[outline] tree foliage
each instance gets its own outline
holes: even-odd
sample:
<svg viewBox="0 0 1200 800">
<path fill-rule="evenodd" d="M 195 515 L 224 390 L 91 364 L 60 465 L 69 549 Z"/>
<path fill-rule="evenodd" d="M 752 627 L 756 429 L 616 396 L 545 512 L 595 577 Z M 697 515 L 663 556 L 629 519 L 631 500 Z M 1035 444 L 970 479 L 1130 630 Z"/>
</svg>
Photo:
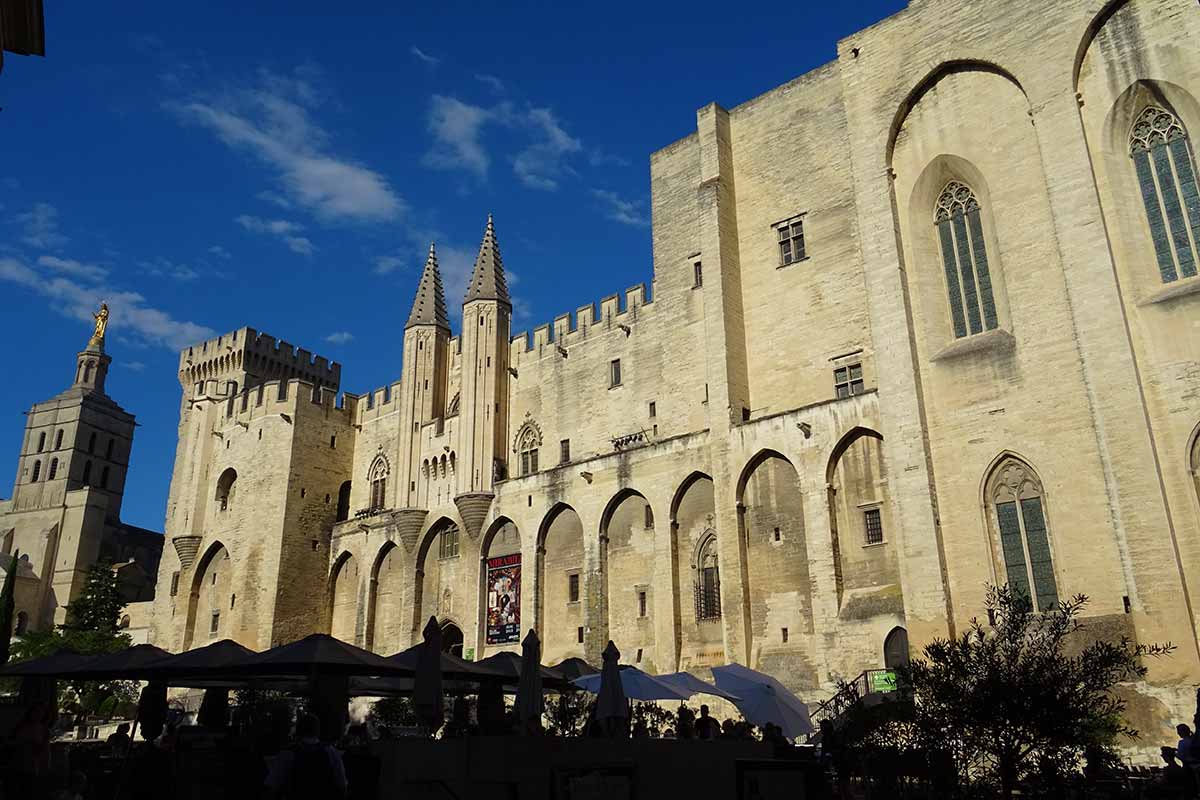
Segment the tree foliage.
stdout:
<svg viewBox="0 0 1200 800">
<path fill-rule="evenodd" d="M 1009 798 L 1018 784 L 1050 785 L 1077 771 L 1086 758 L 1089 764 L 1114 758 L 1118 737 L 1139 735 L 1123 719 L 1125 703 L 1113 688 L 1119 683 L 1145 677 L 1144 658 L 1167 655 L 1174 646 L 1136 644 L 1123 637 L 1119 642 L 1091 638 L 1079 618 L 1088 598 L 1080 594 L 1044 613 L 1035 613 L 1027 597 L 1006 587 L 990 588 L 986 601 L 990 625 L 973 619 L 968 629 L 955 639 L 937 639 L 924 648 L 923 656 L 898 670 L 901 685 L 911 690 L 914 702 L 911 722 L 900 723 L 899 733 L 925 754 L 953 764 L 960 786 L 974 793 L 996 791 Z"/>
<path fill-rule="evenodd" d="M 66 608 L 66 622 L 51 630 L 26 633 L 13 647 L 13 661 L 21 661 L 41 657 L 65 649 L 85 655 L 99 655 L 123 650 L 131 645 L 130 637 L 119 630 L 119 619 L 124 606 L 120 593 L 118 580 L 109 563 L 99 562 L 90 567 L 79 595 Z M 123 715 L 137 699 L 136 683 L 128 681 L 68 681 L 59 690 L 60 709 L 77 714 Z"/>
</svg>

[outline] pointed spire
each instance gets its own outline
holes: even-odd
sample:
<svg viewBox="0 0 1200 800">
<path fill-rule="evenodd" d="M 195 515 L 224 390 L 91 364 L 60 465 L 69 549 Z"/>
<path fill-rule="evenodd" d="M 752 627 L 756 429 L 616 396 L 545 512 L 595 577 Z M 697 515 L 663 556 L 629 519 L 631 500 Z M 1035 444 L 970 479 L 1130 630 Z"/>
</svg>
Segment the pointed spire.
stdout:
<svg viewBox="0 0 1200 800">
<path fill-rule="evenodd" d="M 438 266 L 434 243 L 431 242 L 427 259 L 405 329 L 417 325 L 435 325 L 449 330 L 449 324 L 442 283 Z"/>
<path fill-rule="evenodd" d="M 489 214 L 485 232 L 467 291 L 464 303 L 476 300 L 495 300 L 511 308 L 500 252 L 496 239 L 492 215 Z"/>
</svg>

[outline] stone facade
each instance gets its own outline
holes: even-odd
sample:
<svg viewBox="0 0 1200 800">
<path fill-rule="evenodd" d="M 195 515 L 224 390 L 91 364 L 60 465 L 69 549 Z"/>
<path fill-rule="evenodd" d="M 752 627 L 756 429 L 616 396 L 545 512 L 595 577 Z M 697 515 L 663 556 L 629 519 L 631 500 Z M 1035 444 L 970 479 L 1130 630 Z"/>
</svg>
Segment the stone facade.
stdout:
<svg viewBox="0 0 1200 800">
<path fill-rule="evenodd" d="M 986 584 L 1024 584 L 1039 604 L 1085 592 L 1095 630 L 1179 647 L 1132 690 L 1134 719 L 1152 743 L 1186 712 L 1200 668 L 1193 600 L 1200 588 L 1200 281 L 1195 268 L 1200 239 L 1193 133 L 1200 130 L 1200 12 L 1191 0 L 972 3 L 914 0 L 907 9 L 838 43 L 838 59 L 736 108 L 700 108 L 695 132 L 651 155 L 654 291 L 637 286 L 510 338 L 510 304 L 494 225 L 489 222 L 463 309 L 462 334 L 452 337 L 432 250 L 404 333 L 404 363 L 398 383 L 338 401 L 339 367 L 247 328 L 188 349 L 179 362 L 184 395 L 155 618 L 157 643 L 175 648 L 227 635 L 260 649 L 320 629 L 388 654 L 412 644 L 431 615 L 476 658 L 516 644 L 487 641 L 488 558 L 521 556 L 520 629 L 538 628 L 548 663 L 573 654 L 594 660 L 611 637 L 629 661 L 655 671 L 696 670 L 733 660 L 774 673 L 809 699 L 934 637 L 955 633 L 982 611 Z"/>
<path fill-rule="evenodd" d="M 162 534 L 122 523 L 119 516 L 132 450 L 136 419 L 105 393 L 110 360 L 101 337 L 94 337 L 77 356 L 72 385 L 51 399 L 36 404 L 28 411 L 11 499 L 0 503 L 0 571 L 3 576 L 10 565 L 9 556 L 19 554 L 15 587 L 14 632 L 45 630 L 65 620 L 67 605 L 82 588 L 88 569 L 100 559 L 113 564 L 124 598 L 130 603 L 128 627 L 140 627 L 148 634 L 150 609 L 163 542 Z"/>
</svg>

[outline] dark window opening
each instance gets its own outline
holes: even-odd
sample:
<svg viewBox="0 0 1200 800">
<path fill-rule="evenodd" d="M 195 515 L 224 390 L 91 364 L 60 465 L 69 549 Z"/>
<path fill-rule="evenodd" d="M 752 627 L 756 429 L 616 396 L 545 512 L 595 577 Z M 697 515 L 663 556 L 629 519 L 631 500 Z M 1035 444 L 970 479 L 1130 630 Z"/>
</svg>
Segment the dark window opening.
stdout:
<svg viewBox="0 0 1200 800">
<path fill-rule="evenodd" d="M 693 275 L 694 279 L 693 288 L 699 288 L 703 285 L 702 264 L 701 260 L 693 263 Z"/>
<path fill-rule="evenodd" d="M 802 218 L 797 218 L 777 225 L 777 231 L 780 254 L 780 265 L 785 266 L 803 260 L 806 256 L 805 238 Z"/>
<path fill-rule="evenodd" d="M 621 367 L 620 359 L 615 359 L 610 362 L 610 387 L 614 387 L 622 384 Z"/>
<path fill-rule="evenodd" d="M 647 616 L 647 593 L 644 591 L 639 591 L 638 594 L 639 617 L 644 618 Z"/>
<path fill-rule="evenodd" d="M 577 643 L 582 644 L 584 640 L 584 627 L 577 627 Z"/>
<path fill-rule="evenodd" d="M 575 573 L 568 576 L 568 602 L 578 602 L 580 598 L 580 589 L 579 574 Z"/>
<path fill-rule="evenodd" d="M 570 460 L 570 439 L 565 439 L 560 441 L 560 463 L 568 463 Z"/>
<path fill-rule="evenodd" d="M 841 398 L 862 394 L 864 390 L 863 372 L 861 362 L 836 368 L 834 374 L 836 397 Z"/>
</svg>

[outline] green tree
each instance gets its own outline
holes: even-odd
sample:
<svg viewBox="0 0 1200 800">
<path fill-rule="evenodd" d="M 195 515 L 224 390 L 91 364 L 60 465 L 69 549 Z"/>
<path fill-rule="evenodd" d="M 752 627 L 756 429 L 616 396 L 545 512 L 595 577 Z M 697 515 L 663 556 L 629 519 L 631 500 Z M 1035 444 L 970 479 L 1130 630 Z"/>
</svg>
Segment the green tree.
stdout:
<svg viewBox="0 0 1200 800">
<path fill-rule="evenodd" d="M 1167 655 L 1174 646 L 1135 644 L 1124 638 L 1117 642 L 1091 638 L 1079 617 L 1088 599 L 1080 594 L 1044 613 L 1034 613 L 1027 597 L 1006 587 L 989 588 L 986 604 L 991 624 L 973 620 L 967 630 L 955 639 L 937 639 L 924 648 L 923 655 L 898 671 L 901 685 L 910 688 L 914 702 L 911 729 L 914 743 L 929 757 L 932 753 L 953 763 L 961 788 L 974 794 L 997 792 L 1008 799 L 1021 782 L 1045 789 L 1079 768 L 1086 758 L 1090 766 L 1114 758 L 1118 737 L 1139 735 L 1122 719 L 1126 704 L 1113 689 L 1119 683 L 1145 677 L 1144 658 Z"/>
<path fill-rule="evenodd" d="M 85 655 L 98 655 L 122 650 L 132 645 L 129 636 L 119 630 L 119 619 L 124 606 L 117 577 L 110 563 L 98 562 L 89 568 L 84 584 L 78 596 L 66 608 L 66 621 L 55 629 L 27 633 L 13 648 L 13 661 L 20 661 L 40 657 L 65 649 Z M 96 713 L 104 710 L 108 713 L 124 713 L 129 705 L 136 702 L 136 683 L 128 681 L 68 681 L 59 690 L 60 709 L 77 714 Z"/>
</svg>

